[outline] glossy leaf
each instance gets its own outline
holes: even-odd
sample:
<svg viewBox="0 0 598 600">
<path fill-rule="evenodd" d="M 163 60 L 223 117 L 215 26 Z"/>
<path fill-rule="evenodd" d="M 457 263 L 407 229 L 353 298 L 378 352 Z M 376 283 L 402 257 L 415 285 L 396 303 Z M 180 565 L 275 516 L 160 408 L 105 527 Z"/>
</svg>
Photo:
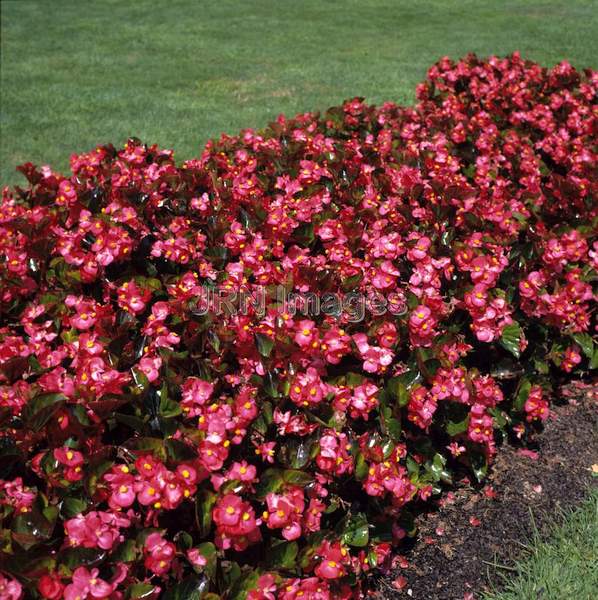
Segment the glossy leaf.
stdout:
<svg viewBox="0 0 598 600">
<path fill-rule="evenodd" d="M 527 378 L 523 378 L 520 383 L 518 389 L 514 405 L 515 409 L 520 411 L 523 410 L 526 401 L 529 395 L 531 388 L 531 382 Z"/>
<path fill-rule="evenodd" d="M 274 346 L 274 341 L 269 337 L 258 332 L 255 336 L 256 345 L 259 353 L 264 357 L 269 357 L 271 353 Z"/>
<path fill-rule="evenodd" d="M 576 333 L 572 336 L 575 341 L 581 348 L 581 349 L 587 358 L 592 359 L 594 354 L 594 345 L 592 337 L 586 333 Z"/>
<path fill-rule="evenodd" d="M 342 527 L 341 535 L 343 542 L 350 546 L 361 547 L 365 547 L 369 540 L 369 524 L 364 514 L 358 513 L 359 514 L 350 515 Z"/>
<path fill-rule="evenodd" d="M 290 569 L 294 567 L 299 548 L 297 542 L 292 541 L 292 542 L 276 540 L 269 549 L 267 559 L 269 567 L 278 568 Z"/>
<path fill-rule="evenodd" d="M 168 587 L 162 595 L 160 600 L 201 600 L 204 593 L 208 591 L 209 587 L 208 580 L 204 577 L 199 576 L 197 577 L 188 577 L 179 583 Z"/>
<path fill-rule="evenodd" d="M 201 537 L 207 537 L 210 531 L 212 523 L 212 510 L 217 498 L 217 497 L 213 492 L 204 489 L 202 492 L 197 495 L 196 506 L 196 523 Z"/>
<path fill-rule="evenodd" d="M 516 322 L 504 327 L 500 340 L 500 344 L 518 359 L 520 356 L 520 342 L 522 333 L 520 325 Z"/>
</svg>

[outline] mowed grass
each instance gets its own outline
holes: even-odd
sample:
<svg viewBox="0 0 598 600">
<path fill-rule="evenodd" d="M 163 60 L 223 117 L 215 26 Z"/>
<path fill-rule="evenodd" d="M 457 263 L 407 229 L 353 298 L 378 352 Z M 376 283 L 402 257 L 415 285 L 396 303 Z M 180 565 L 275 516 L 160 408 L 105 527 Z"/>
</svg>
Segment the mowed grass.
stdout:
<svg viewBox="0 0 598 600">
<path fill-rule="evenodd" d="M 568 516 L 562 525 L 558 526 L 548 540 L 543 542 L 536 538 L 530 542 L 527 559 L 519 563 L 515 573 L 510 573 L 504 577 L 504 588 L 501 592 L 485 596 L 483 600 L 594 600 L 598 587 L 598 489 L 594 489 L 587 502 Z"/>
<path fill-rule="evenodd" d="M 527 2 L 352 0 L 347 1 L 299 0 L 216 1 L 174 0 L 2 0 L 0 146 L 0 185 L 21 181 L 13 167 L 27 160 L 65 170 L 71 153 L 89 150 L 99 143 L 121 143 L 130 135 L 174 149 L 179 160 L 198 154 L 206 140 L 223 132 L 236 133 L 244 127 L 262 127 L 278 115 L 326 108 L 352 96 L 363 96 L 373 102 L 392 100 L 403 104 L 413 102 L 415 84 L 424 78 L 427 68 L 444 54 L 457 58 L 472 50 L 481 55 L 504 55 L 518 49 L 527 57 L 551 65 L 565 58 L 577 66 L 598 66 L 598 3 L 594 1 Z"/>
</svg>

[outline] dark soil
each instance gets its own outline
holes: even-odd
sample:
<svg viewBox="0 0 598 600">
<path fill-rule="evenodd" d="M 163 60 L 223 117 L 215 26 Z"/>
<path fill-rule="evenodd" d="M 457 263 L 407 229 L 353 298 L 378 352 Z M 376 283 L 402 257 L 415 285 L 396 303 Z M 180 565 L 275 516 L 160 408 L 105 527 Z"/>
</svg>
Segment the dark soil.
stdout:
<svg viewBox="0 0 598 600">
<path fill-rule="evenodd" d="M 501 447 L 485 487 L 476 489 L 465 481 L 445 496 L 437 511 L 418 517 L 418 536 L 411 548 L 403 547 L 391 573 L 379 583 L 375 598 L 427 600 L 459 600 L 477 598 L 479 593 L 500 586 L 500 573 L 507 573 L 536 529 L 542 534 L 546 532 L 558 516 L 579 504 L 588 494 L 588 487 L 598 481 L 592 474 L 592 465 L 598 464 L 598 384 L 571 384 L 561 395 L 570 403 L 552 407 L 554 415 L 534 440 L 532 457 L 515 445 Z"/>
</svg>

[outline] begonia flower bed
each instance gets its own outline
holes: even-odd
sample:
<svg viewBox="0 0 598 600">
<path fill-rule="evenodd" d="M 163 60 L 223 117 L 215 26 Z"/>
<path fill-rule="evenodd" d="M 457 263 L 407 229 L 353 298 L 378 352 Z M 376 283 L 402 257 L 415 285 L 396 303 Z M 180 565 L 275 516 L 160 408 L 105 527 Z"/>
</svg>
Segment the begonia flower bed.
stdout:
<svg viewBox="0 0 598 600">
<path fill-rule="evenodd" d="M 28 163 L 20 167 L 29 186 L 4 189 L 0 209 L 0 435 L 1 598 L 92 599 L 147 598 L 225 600 L 360 598 L 370 576 L 387 568 L 393 547 L 414 533 L 412 516 L 464 473 L 481 482 L 506 435 L 524 439 L 549 417 L 551 387 L 574 372 L 581 376 L 598 366 L 596 307 L 598 268 L 598 72 L 578 72 L 565 62 L 549 70 L 515 55 L 507 58 L 440 60 L 418 87 L 415 107 L 371 106 L 356 98 L 326 112 L 279 118 L 260 133 L 249 130 L 207 144 L 200 157 L 177 166 L 171 152 L 130 139 L 122 150 L 107 145 L 71 158 L 70 177 Z"/>
</svg>

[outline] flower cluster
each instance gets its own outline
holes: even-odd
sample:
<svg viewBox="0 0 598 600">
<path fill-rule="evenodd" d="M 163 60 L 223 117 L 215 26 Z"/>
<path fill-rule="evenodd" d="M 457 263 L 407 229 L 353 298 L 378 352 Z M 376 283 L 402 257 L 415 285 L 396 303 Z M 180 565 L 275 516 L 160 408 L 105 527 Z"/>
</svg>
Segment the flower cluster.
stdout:
<svg viewBox="0 0 598 600">
<path fill-rule="evenodd" d="M 513 431 L 523 441 L 549 417 L 552 384 L 571 373 L 584 374 L 598 366 L 596 307 L 598 272 L 598 155 L 596 149 L 598 72 L 579 72 L 564 62 L 548 70 L 515 54 L 507 58 L 440 60 L 418 88 L 415 107 L 371 106 L 357 98 L 324 112 L 279 118 L 267 128 L 209 142 L 200 156 L 177 166 L 171 152 L 130 139 L 120 151 L 109 145 L 73 157 L 68 177 L 28 163 L 19 167 L 29 185 L 1 191 L 0 218 L 0 518 L 2 526 L 1 598 L 93 599 L 158 598 L 166 589 L 174 599 L 200 594 L 231 599 L 357 598 L 367 589 L 369 572 L 387 567 L 391 546 L 412 533 L 412 511 L 461 473 L 482 479 L 504 437 Z M 362 313 L 312 310 L 309 297 L 363 298 L 374 292 L 378 301 Z M 294 312 L 280 302 L 280 289 L 305 298 Z M 236 310 L 234 298 L 261 295 L 264 301 Z"/>
<path fill-rule="evenodd" d="M 162 509 L 171 510 L 175 508 L 185 499 L 194 495 L 196 490 L 197 473 L 194 467 L 184 463 L 179 464 L 174 472 L 169 470 L 159 461 L 149 455 L 142 455 L 134 462 L 134 474 L 127 464 L 113 465 L 108 472 L 103 475 L 103 479 L 107 484 L 108 505 L 116 512 L 129 507 L 137 500 L 139 505 L 150 507 L 157 511 Z"/>
<path fill-rule="evenodd" d="M 127 528 L 131 524 L 129 519 L 116 513 L 91 511 L 85 514 L 81 514 L 65 522 L 64 527 L 70 546 L 81 546 L 87 548 L 101 548 L 105 550 L 111 550 L 115 544 L 123 541 L 124 537 L 120 532 L 120 528 Z"/>
</svg>

